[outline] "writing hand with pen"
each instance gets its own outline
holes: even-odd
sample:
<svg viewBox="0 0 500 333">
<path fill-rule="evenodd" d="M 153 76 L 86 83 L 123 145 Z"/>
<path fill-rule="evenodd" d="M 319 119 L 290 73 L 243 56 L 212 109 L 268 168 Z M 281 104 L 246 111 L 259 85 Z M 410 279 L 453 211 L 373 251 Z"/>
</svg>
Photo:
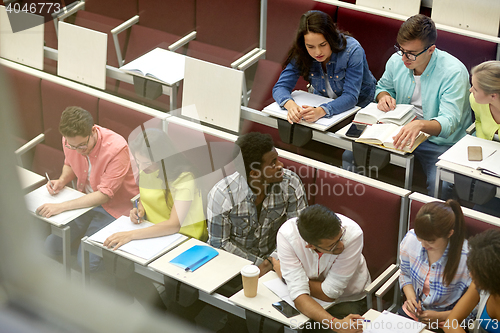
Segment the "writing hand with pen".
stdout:
<svg viewBox="0 0 500 333">
<path fill-rule="evenodd" d="M 134 201 L 134 207 L 130 212 L 130 218 L 133 223 L 137 224 L 141 223 L 144 219 L 145 214 L 145 210 L 141 202 L 138 199 Z"/>
<path fill-rule="evenodd" d="M 321 107 L 317 107 L 304 105 L 301 107 L 295 103 L 296 102 L 292 100 L 288 100 L 284 105 L 288 112 L 287 115 L 287 119 L 291 124 L 301 122 L 299 121 L 304 120 L 307 122 L 315 122 L 320 118 L 326 115 L 325 110 Z"/>
<path fill-rule="evenodd" d="M 35 213 L 40 216 L 48 218 L 55 215 L 62 213 L 66 210 L 64 204 L 66 203 L 47 203 L 42 205 L 36 209 Z M 48 192 L 52 195 L 56 195 L 64 188 L 65 184 L 59 180 L 51 180 L 46 172 L 46 177 L 48 181 L 46 185 Z"/>
</svg>

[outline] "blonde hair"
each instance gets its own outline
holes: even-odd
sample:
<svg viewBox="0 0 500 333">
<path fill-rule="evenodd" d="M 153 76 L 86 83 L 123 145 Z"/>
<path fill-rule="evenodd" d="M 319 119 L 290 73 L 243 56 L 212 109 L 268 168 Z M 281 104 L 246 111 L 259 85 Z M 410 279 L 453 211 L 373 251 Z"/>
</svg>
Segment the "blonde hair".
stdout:
<svg viewBox="0 0 500 333">
<path fill-rule="evenodd" d="M 472 75 L 476 76 L 477 86 L 487 94 L 500 94 L 500 61 L 486 61 L 472 68 L 471 73 Z"/>
</svg>

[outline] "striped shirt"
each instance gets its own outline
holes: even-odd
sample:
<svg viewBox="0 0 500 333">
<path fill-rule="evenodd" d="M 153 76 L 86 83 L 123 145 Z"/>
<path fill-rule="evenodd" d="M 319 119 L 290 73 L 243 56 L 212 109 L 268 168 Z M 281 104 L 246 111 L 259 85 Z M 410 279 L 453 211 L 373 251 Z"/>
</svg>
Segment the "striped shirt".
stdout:
<svg viewBox="0 0 500 333">
<path fill-rule="evenodd" d="M 461 257 L 457 271 L 450 285 L 444 286 L 443 276 L 449 249 L 449 243 L 441 258 L 430 266 L 427 252 L 418 240 L 413 229 L 406 234 L 400 245 L 400 263 L 401 273 L 399 279 L 401 289 L 411 283 L 416 294 L 421 297 L 423 307 L 425 310 L 444 311 L 451 310 L 461 297 L 466 291 L 471 282 L 466 263 L 468 252 L 468 242 L 465 240 L 462 247 Z M 430 292 L 426 297 L 422 292 L 427 274 L 429 274 L 429 282 Z"/>
<path fill-rule="evenodd" d="M 276 235 L 279 228 L 286 220 L 298 216 L 301 211 L 307 207 L 307 201 L 304 187 L 299 177 L 293 172 L 287 169 L 283 169 L 283 181 L 269 185 L 267 196 L 263 200 L 259 219 L 255 202 L 257 196 L 249 187 L 245 178 L 237 172 L 219 181 L 212 189 L 208 195 L 207 215 L 209 235 L 209 243 L 216 248 L 220 248 L 244 258 L 248 259 L 259 265 L 276 247 Z"/>
</svg>

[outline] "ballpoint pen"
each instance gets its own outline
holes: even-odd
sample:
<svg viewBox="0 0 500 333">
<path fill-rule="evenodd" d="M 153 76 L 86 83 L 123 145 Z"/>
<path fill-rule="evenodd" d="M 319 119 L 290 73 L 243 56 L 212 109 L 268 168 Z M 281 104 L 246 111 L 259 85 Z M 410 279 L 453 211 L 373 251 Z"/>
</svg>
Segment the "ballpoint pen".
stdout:
<svg viewBox="0 0 500 333">
<path fill-rule="evenodd" d="M 202 263 L 207 259 L 208 259 L 208 256 L 205 256 L 203 257 L 191 265 L 190 265 L 187 267 L 185 269 L 186 272 L 191 270 L 192 272 L 192 269 Z"/>
<path fill-rule="evenodd" d="M 138 204 L 138 200 L 137 198 L 134 202 L 135 207 L 137 211 L 138 223 L 141 223 L 141 217 L 139 215 Z"/>
<path fill-rule="evenodd" d="M 49 186 L 51 189 L 53 193 L 54 195 L 55 193 L 55 192 L 52 186 L 51 180 L 50 179 L 46 171 L 45 174 L 49 184 Z"/>
</svg>

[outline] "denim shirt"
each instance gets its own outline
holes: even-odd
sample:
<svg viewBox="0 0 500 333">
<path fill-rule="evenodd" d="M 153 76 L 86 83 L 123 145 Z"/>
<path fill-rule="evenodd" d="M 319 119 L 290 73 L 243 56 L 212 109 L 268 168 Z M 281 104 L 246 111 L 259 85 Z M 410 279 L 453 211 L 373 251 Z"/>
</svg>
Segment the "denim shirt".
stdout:
<svg viewBox="0 0 500 333">
<path fill-rule="evenodd" d="M 472 123 L 469 99 L 469 75 L 465 66 L 456 58 L 444 51 L 435 49 L 427 66 L 421 76 L 421 89 L 423 116 L 425 120 L 437 120 L 441 126 L 441 131 L 438 136 L 430 136 L 429 141 L 439 145 L 453 145 L 465 135 L 465 130 Z M 384 91 L 389 93 L 398 103 L 410 104 L 415 87 L 413 72 L 404 65 L 401 56 L 394 53 L 387 62 L 385 71 L 378 83 L 375 96 Z"/>
<path fill-rule="evenodd" d="M 358 41 L 351 37 L 346 36 L 347 47 L 339 53 L 332 53 L 331 57 L 326 66 L 326 72 L 325 74 L 320 63 L 314 59 L 310 70 L 309 77 L 304 79 L 310 82 L 315 94 L 328 97 L 325 82 L 324 75 L 328 75 L 328 79 L 333 91 L 338 97 L 331 102 L 320 105 L 326 112 L 325 117 L 330 117 L 343 112 L 352 108 L 356 105 L 363 107 L 373 101 L 375 89 L 376 80 L 370 71 L 366 59 L 365 53 Z M 300 76 L 299 69 L 292 60 L 282 72 L 278 81 L 273 88 L 273 98 L 282 108 L 288 100 L 292 99 L 291 93 L 297 82 Z"/>
</svg>

